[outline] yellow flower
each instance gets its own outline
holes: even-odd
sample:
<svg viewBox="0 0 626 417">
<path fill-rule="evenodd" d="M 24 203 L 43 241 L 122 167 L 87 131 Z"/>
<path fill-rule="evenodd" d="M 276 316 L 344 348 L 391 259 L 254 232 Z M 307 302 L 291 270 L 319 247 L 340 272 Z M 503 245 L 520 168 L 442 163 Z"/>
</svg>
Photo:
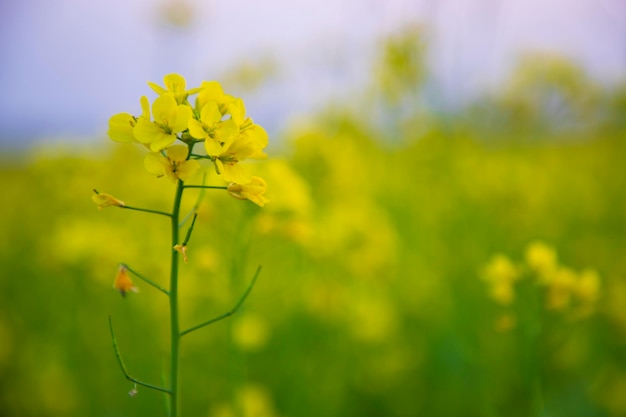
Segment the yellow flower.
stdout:
<svg viewBox="0 0 626 417">
<path fill-rule="evenodd" d="M 114 141 L 126 143 L 137 141 L 133 134 L 133 130 L 136 124 L 137 120 L 135 117 L 128 113 L 119 113 L 109 118 L 109 125 L 108 136 Z"/>
<path fill-rule="evenodd" d="M 584 303 L 593 303 L 599 298 L 600 292 L 600 279 L 598 273 L 592 269 L 585 269 L 580 274 L 577 281 L 575 282 L 572 290 L 577 299 Z"/>
<path fill-rule="evenodd" d="M 230 143 L 238 136 L 239 128 L 236 123 L 232 120 L 221 121 L 222 115 L 216 102 L 210 101 L 202 107 L 199 120 L 193 119 L 189 119 L 189 132 L 192 137 L 200 140 L 204 139 L 205 150 L 209 156 L 218 156 L 223 152 L 222 146 L 226 143 Z"/>
<path fill-rule="evenodd" d="M 489 285 L 489 292 L 492 299 L 498 303 L 504 305 L 510 304 L 513 300 L 515 295 L 514 288 L 514 282 L 518 280 L 520 275 L 518 270 L 508 257 L 500 254 L 493 257 L 484 270 L 482 277 Z"/>
<path fill-rule="evenodd" d="M 199 89 L 199 90 L 196 102 L 196 109 L 199 110 L 203 108 L 208 102 L 212 101 L 217 104 L 222 114 L 227 113 L 226 104 L 236 99 L 235 98 L 224 93 L 220 83 L 216 81 L 203 81 Z"/>
<path fill-rule="evenodd" d="M 137 292 L 138 290 L 134 285 L 128 274 L 128 269 L 124 265 L 120 265 L 114 283 L 113 287 L 120 292 L 124 298 L 126 294 L 129 291 Z"/>
<path fill-rule="evenodd" d="M 214 160 L 217 172 L 222 175 L 226 181 L 242 184 L 250 183 L 252 177 L 238 162 L 248 159 L 257 159 L 266 155 L 262 153 L 257 137 L 240 135 L 236 140 L 224 143 L 222 151 Z"/>
<path fill-rule="evenodd" d="M 200 168 L 199 163 L 195 160 L 187 160 L 189 150 L 187 146 L 183 145 L 175 145 L 167 148 L 165 156 L 158 152 L 151 152 L 145 156 L 144 165 L 147 171 L 159 177 L 166 176 L 175 182 L 178 180 L 184 181 L 192 177 Z"/>
<path fill-rule="evenodd" d="M 98 205 L 98 209 L 100 210 L 103 208 L 112 206 L 125 207 L 125 203 L 122 201 L 108 194 L 104 193 L 99 193 L 94 189 L 95 194 L 91 197 L 93 202 Z"/>
<path fill-rule="evenodd" d="M 230 183 L 228 186 L 228 190 L 233 197 L 240 199 L 248 199 L 262 208 L 268 201 L 264 196 L 267 186 L 264 180 L 257 176 L 253 176 L 251 180 L 248 184 L 244 184 Z"/>
<path fill-rule="evenodd" d="M 184 77 L 178 74 L 173 73 L 165 76 L 164 79 L 165 88 L 162 87 L 152 82 L 148 82 L 148 84 L 154 91 L 160 95 L 171 93 L 173 94 L 178 104 L 184 104 L 189 95 L 197 93 L 201 88 L 190 89 L 192 90 L 186 90 L 186 81 Z"/>
<path fill-rule="evenodd" d="M 575 284 L 578 279 L 576 272 L 569 268 L 565 267 L 560 267 L 555 273 L 549 284 L 547 289 L 546 308 L 552 310 L 562 310 L 566 308 L 570 305 L 572 291 Z"/>
<path fill-rule="evenodd" d="M 558 267 L 557 255 L 555 250 L 541 241 L 536 241 L 528 244 L 525 254 L 525 258 L 528 265 L 537 275 L 541 283 L 546 284 L 551 280 Z"/>
<path fill-rule="evenodd" d="M 149 117 L 146 118 L 142 117 L 138 119 L 133 131 L 135 137 L 139 142 L 150 145 L 150 149 L 155 152 L 162 150 L 172 144 L 177 138 L 177 134 L 187 129 L 188 123 L 192 116 L 192 110 L 190 106 L 182 104 L 178 104 L 173 93 L 166 92 L 158 97 L 154 102 L 152 106 L 152 113 L 155 121 L 150 121 Z M 145 96 L 141 98 L 143 109 L 149 106 L 148 100 Z"/>
<path fill-rule="evenodd" d="M 173 248 L 173 249 L 182 254 L 184 263 L 186 264 L 188 263 L 187 250 L 187 245 L 180 244 L 176 244 Z"/>
</svg>

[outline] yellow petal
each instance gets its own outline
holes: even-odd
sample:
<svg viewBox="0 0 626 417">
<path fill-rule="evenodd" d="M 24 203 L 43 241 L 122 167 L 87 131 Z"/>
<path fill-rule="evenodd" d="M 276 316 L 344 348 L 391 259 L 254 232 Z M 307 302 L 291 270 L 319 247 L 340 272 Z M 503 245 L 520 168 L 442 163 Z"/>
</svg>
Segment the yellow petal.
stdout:
<svg viewBox="0 0 626 417">
<path fill-rule="evenodd" d="M 167 160 L 159 153 L 157 152 L 148 153 L 144 159 L 144 166 L 148 172 L 159 177 L 164 176 L 168 166 Z"/>
<path fill-rule="evenodd" d="M 241 165 L 235 162 L 223 162 L 223 170 L 222 174 L 225 181 L 237 183 L 241 184 L 245 184 L 250 182 L 252 177 Z"/>
<path fill-rule="evenodd" d="M 168 91 L 176 93 L 185 92 L 186 90 L 186 81 L 184 77 L 175 73 L 165 75 L 164 79 L 164 83 Z"/>
<path fill-rule="evenodd" d="M 164 88 L 160 86 L 155 83 L 148 81 L 147 83 L 156 93 L 160 95 L 163 94 L 167 92 Z"/>
<path fill-rule="evenodd" d="M 150 148 L 153 152 L 157 152 L 161 150 L 166 148 L 173 143 L 174 143 L 177 138 L 175 134 L 168 134 L 160 130 L 156 137 L 150 144 Z"/>
<path fill-rule="evenodd" d="M 93 202 L 98 205 L 98 210 L 107 207 L 116 206 L 121 207 L 125 207 L 125 203 L 122 201 L 108 194 L 104 193 L 95 193 L 92 197 Z"/>
<path fill-rule="evenodd" d="M 242 99 L 236 97 L 236 99 L 228 103 L 226 107 L 227 107 L 228 111 L 231 115 L 232 119 L 234 120 L 237 125 L 242 125 L 244 121 L 246 111 L 244 103 Z"/>
<path fill-rule="evenodd" d="M 189 120 L 192 118 L 192 110 L 190 106 L 186 105 L 178 105 L 176 109 L 176 114 L 175 118 L 171 120 L 169 125 L 173 132 L 181 132 L 187 129 Z"/>
<path fill-rule="evenodd" d="M 136 140 L 133 134 L 133 129 L 136 123 L 134 117 L 128 113 L 120 113 L 113 116 L 109 119 L 109 125 L 108 136 L 114 141 L 127 143 L 130 142 L 135 142 Z"/>
<path fill-rule="evenodd" d="M 203 128 L 202 123 L 199 121 L 195 119 L 191 118 L 188 122 L 188 127 L 190 135 L 196 139 L 203 139 L 207 138 L 208 134 Z"/>
<path fill-rule="evenodd" d="M 158 97 L 154 102 L 152 106 L 152 110 L 153 116 L 156 122 L 163 124 L 168 124 L 176 121 L 177 114 L 177 110 L 178 106 L 173 94 L 167 93 Z"/>
<path fill-rule="evenodd" d="M 148 98 L 146 96 L 142 96 L 140 99 L 140 103 L 142 108 L 142 113 L 141 118 L 145 119 L 150 120 L 150 106 Z"/>
<path fill-rule="evenodd" d="M 140 142 L 146 144 L 152 142 L 164 132 L 160 129 L 157 125 L 145 118 L 139 118 L 133 130 L 134 137 Z"/>
<path fill-rule="evenodd" d="M 200 109 L 208 102 L 213 101 L 219 103 L 223 100 L 224 94 L 223 90 L 219 82 L 215 81 L 203 81 L 200 88 L 202 88 L 198 94 L 197 103 Z"/>
<path fill-rule="evenodd" d="M 188 147 L 184 145 L 176 145 L 169 147 L 166 151 L 167 155 L 170 160 L 176 162 L 182 162 L 186 160 L 188 155 Z"/>
<path fill-rule="evenodd" d="M 220 111 L 216 102 L 211 101 L 203 106 L 201 113 L 201 119 L 202 123 L 209 127 L 213 128 L 221 119 L 222 115 Z"/>
<path fill-rule="evenodd" d="M 200 168 L 200 164 L 195 160 L 187 160 L 179 165 L 177 168 L 177 175 L 179 179 L 184 181 L 189 179 L 189 178 L 193 177 Z"/>
<path fill-rule="evenodd" d="M 239 135 L 239 128 L 231 118 L 221 123 L 217 128 L 215 132 L 215 137 L 219 142 L 224 143 L 224 151 L 226 151 L 230 145 Z"/>
<path fill-rule="evenodd" d="M 212 156 L 216 156 L 214 157 L 221 155 L 223 151 L 223 149 L 221 145 L 217 140 L 213 138 L 207 137 L 204 143 L 207 155 Z"/>
</svg>

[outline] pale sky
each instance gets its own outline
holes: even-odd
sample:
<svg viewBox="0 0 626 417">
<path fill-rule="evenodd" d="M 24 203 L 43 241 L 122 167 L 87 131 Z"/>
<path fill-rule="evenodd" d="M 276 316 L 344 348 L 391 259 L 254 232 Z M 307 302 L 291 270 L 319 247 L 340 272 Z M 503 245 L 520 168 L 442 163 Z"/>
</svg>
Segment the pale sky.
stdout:
<svg viewBox="0 0 626 417">
<path fill-rule="evenodd" d="M 10 146 L 17 141 L 51 137 L 64 138 L 88 137 L 98 141 L 104 135 L 109 116 L 120 111 L 139 112 L 138 102 L 140 95 L 151 95 L 145 81 L 159 82 L 167 72 L 180 72 L 192 83 L 221 76 L 225 70 L 245 58 L 255 60 L 269 53 L 281 66 L 280 75 L 269 88 L 246 99 L 249 111 L 257 122 L 267 125 L 270 132 L 279 131 L 294 115 L 305 113 L 331 99 L 341 97 L 342 90 L 365 81 L 370 73 L 369 61 L 379 38 L 398 30 L 406 23 L 419 23 L 428 29 L 431 53 L 429 63 L 436 80 L 441 102 L 452 106 L 481 93 L 487 87 L 494 88 L 512 67 L 517 56 L 526 49 L 555 51 L 580 62 L 590 74 L 607 84 L 626 77 L 626 0 L 335 0 L 189 0 L 194 19 L 186 29 L 166 27 L 159 23 L 159 11 L 165 0 L 40 0 L 0 1 L 0 89 L 5 97 L 0 102 L 0 143 Z"/>
</svg>

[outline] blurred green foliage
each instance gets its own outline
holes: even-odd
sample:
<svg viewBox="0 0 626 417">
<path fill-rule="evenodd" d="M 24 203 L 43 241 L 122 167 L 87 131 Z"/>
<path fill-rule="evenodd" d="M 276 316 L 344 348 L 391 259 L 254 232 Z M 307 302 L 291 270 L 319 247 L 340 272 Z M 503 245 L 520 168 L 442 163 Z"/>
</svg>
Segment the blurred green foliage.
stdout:
<svg viewBox="0 0 626 417">
<path fill-rule="evenodd" d="M 231 319 L 184 337 L 182 347 L 182 415 L 207 416 L 619 416 L 626 414 L 626 187 L 622 163 L 626 154 L 625 89 L 608 91 L 594 85 L 573 65 L 557 60 L 528 60 L 499 95 L 477 103 L 452 119 L 410 105 L 423 86 L 422 45 L 414 32 L 384 44 L 375 80 L 358 108 L 338 105 L 290 129 L 281 148 L 257 167 L 269 184 L 270 205 L 262 209 L 219 192 L 205 193 L 189 250 L 190 264 L 181 266 L 182 327 L 188 327 L 230 309 L 260 263 L 264 271 L 242 311 Z M 93 150 L 35 150 L 5 158 L 0 171 L 2 189 L 0 257 L 3 269 L 0 285 L 0 407 L 4 416 L 78 416 L 163 415 L 163 396 L 140 388 L 136 398 L 126 395 L 132 388 L 117 367 L 107 326 L 107 315 L 113 318 L 120 348 L 132 376 L 159 384 L 164 373 L 169 338 L 167 301 L 160 293 L 136 280 L 141 292 L 123 298 L 111 288 L 119 261 L 166 286 L 169 247 L 167 218 L 112 208 L 99 212 L 89 198 L 94 187 L 136 206 L 168 211 L 174 187 L 142 170 L 142 153 L 131 146 L 112 144 Z M 601 282 L 599 300 L 589 316 L 574 318 L 566 310 L 546 310 L 540 287 L 527 278 L 516 281 L 511 309 L 516 321 L 502 323 L 502 306 L 493 300 L 481 275 L 493 256 L 504 253 L 521 269 L 527 244 L 541 239 L 556 250 L 560 262 L 578 271 L 590 267 L 597 271 Z"/>
</svg>

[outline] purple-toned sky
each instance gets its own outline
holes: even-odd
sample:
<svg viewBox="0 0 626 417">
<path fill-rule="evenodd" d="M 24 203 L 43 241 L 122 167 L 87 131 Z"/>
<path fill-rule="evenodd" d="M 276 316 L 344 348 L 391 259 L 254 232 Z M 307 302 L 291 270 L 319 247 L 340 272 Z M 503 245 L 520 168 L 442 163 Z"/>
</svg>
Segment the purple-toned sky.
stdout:
<svg viewBox="0 0 626 417">
<path fill-rule="evenodd" d="M 442 103 L 452 106 L 497 85 L 511 69 L 520 53 L 529 50 L 554 51 L 581 63 L 590 74 L 607 84 L 623 79 L 626 74 L 626 0 L 262 0 L 184 0 L 91 0 L 23 0 L 0 2 L 0 90 L 4 94 L 0 104 L 0 144 L 11 147 L 15 142 L 44 138 L 97 138 L 105 135 L 108 116 L 121 111 L 139 112 L 138 100 L 141 95 L 150 95 L 146 80 L 160 82 L 165 73 L 180 72 L 192 83 L 218 78 L 243 59 L 254 61 L 269 55 L 278 62 L 280 73 L 265 92 L 247 101 L 250 112 L 271 131 L 277 132 L 294 116 L 317 106 L 366 80 L 370 72 L 369 62 L 379 39 L 400 29 L 407 23 L 420 23 L 426 28 L 430 47 L 429 65 L 434 74 Z M 183 4 L 191 13 L 191 21 L 184 28 L 163 24 L 163 12 L 169 4 Z"/>
</svg>

